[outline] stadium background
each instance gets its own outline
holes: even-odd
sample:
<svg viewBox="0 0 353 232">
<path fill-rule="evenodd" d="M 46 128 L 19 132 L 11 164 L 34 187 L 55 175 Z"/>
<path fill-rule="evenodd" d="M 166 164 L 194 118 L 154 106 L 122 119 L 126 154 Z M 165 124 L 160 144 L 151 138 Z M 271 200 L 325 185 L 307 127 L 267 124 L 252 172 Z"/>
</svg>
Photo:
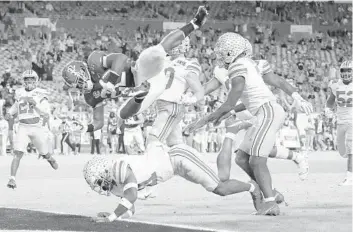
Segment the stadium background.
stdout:
<svg viewBox="0 0 353 232">
<path fill-rule="evenodd" d="M 324 105 L 329 92 L 328 83 L 339 78 L 339 65 L 345 59 L 352 59 L 352 5 L 345 3 L 323 2 L 247 2 L 222 1 L 207 3 L 211 9 L 210 18 L 203 29 L 192 34 L 191 41 L 192 48 L 187 55 L 198 58 L 202 68 L 201 82 L 205 83 L 212 78 L 215 59 L 212 48 L 219 34 L 228 31 L 238 32 L 250 40 L 254 48 L 255 59 L 265 59 L 269 61 L 275 73 L 285 78 L 298 88 L 300 93 L 313 104 L 316 113 L 309 117 L 298 115 L 291 109 L 291 100 L 278 90 L 274 90 L 280 102 L 288 112 L 288 119 L 283 132 L 279 137 L 295 146 L 299 146 L 299 134 L 304 138 L 310 138 L 306 145 L 308 150 L 335 150 L 336 123 L 335 114 L 323 114 Z M 47 89 L 53 108 L 53 113 L 58 121 L 64 118 L 70 119 L 74 117 L 90 121 L 90 109 L 83 104 L 76 104 L 73 113 L 68 108 L 69 97 L 62 91 L 61 70 L 68 61 L 74 59 L 83 60 L 95 49 L 104 50 L 108 52 L 122 52 L 135 60 L 144 48 L 157 43 L 168 30 L 174 29 L 184 24 L 186 19 L 190 18 L 201 2 L 150 2 L 142 1 L 120 2 L 87 2 L 83 1 L 63 2 L 17 2 L 1 2 L 0 27 L 1 50 L 0 60 L 3 65 L 0 66 L 1 82 L 2 115 L 13 103 L 13 92 L 21 84 L 20 75 L 25 69 L 31 68 L 38 72 L 41 79 L 40 87 Z M 224 130 L 221 124 L 217 129 L 209 125 L 185 140 L 202 152 L 218 150 L 223 139 Z M 203 103 L 189 108 L 184 120 L 185 125 L 196 119 L 206 112 L 211 112 L 226 99 L 226 89 L 221 89 L 206 97 Z M 11 144 L 7 138 L 16 123 L 11 120 L 7 123 L 2 118 L 2 144 Z M 144 115 L 148 122 L 141 126 L 146 130 L 153 120 L 155 113 L 152 106 Z M 107 117 L 111 110 L 116 110 L 124 99 L 116 101 L 107 101 L 106 112 Z M 107 129 L 103 128 L 101 141 L 104 148 L 106 144 Z M 82 144 L 90 144 L 90 135 L 82 135 Z M 61 136 L 61 131 L 56 130 L 57 142 Z M 209 144 L 217 144 L 215 149 Z M 307 142 L 302 140 L 302 146 Z"/>
</svg>

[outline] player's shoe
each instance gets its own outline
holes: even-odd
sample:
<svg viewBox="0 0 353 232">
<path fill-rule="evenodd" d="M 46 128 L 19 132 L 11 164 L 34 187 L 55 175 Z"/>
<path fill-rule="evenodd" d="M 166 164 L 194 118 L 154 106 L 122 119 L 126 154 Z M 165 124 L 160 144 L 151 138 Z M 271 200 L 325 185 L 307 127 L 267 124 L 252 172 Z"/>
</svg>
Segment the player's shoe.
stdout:
<svg viewBox="0 0 353 232">
<path fill-rule="evenodd" d="M 58 169 L 58 164 L 56 160 L 50 155 L 44 155 L 46 156 L 41 156 L 45 159 L 46 159 L 53 169 L 56 170 Z"/>
<path fill-rule="evenodd" d="M 231 133 L 236 134 L 240 131 L 248 128 L 252 126 L 253 124 L 251 122 L 247 121 L 242 121 L 238 120 L 234 117 L 230 117 L 225 121 L 226 133 L 230 132 Z"/>
<path fill-rule="evenodd" d="M 302 153 L 297 153 L 297 157 L 294 161 L 297 165 L 299 169 L 299 178 L 302 180 L 306 180 L 308 176 L 309 172 L 309 164 L 307 155 L 306 155 Z"/>
<path fill-rule="evenodd" d="M 13 189 L 17 188 L 17 187 L 15 179 L 11 178 L 10 178 L 8 183 L 7 186 L 9 188 Z"/>
<path fill-rule="evenodd" d="M 258 210 L 260 208 L 263 198 L 260 188 L 257 183 L 253 180 L 252 179 L 249 183 L 253 184 L 255 186 L 255 190 L 252 192 L 250 192 L 253 202 L 255 209 Z"/>
<path fill-rule="evenodd" d="M 284 202 L 284 195 L 277 190 L 275 189 L 273 189 L 274 194 L 275 196 L 275 200 L 277 204 L 282 204 L 280 203 Z"/>
<path fill-rule="evenodd" d="M 275 216 L 279 215 L 280 213 L 280 209 L 276 202 L 274 201 L 269 201 L 271 202 L 266 202 L 262 203 L 259 209 L 256 214 L 257 215 Z"/>
</svg>

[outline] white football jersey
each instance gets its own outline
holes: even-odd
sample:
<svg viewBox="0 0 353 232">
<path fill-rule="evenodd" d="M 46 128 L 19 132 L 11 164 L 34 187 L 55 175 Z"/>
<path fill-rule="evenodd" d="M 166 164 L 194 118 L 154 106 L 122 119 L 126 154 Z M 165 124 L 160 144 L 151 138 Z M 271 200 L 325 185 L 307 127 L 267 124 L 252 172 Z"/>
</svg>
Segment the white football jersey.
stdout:
<svg viewBox="0 0 353 232">
<path fill-rule="evenodd" d="M 117 159 L 116 160 L 113 165 L 113 171 L 112 176 L 115 182 L 115 184 L 111 192 L 115 195 L 119 197 L 123 196 L 123 192 L 124 183 L 126 179 L 127 175 L 128 167 L 130 167 L 134 174 L 136 178 L 139 189 L 141 189 L 149 185 L 151 186 L 157 184 L 157 175 L 152 170 L 151 165 L 148 165 L 149 161 L 147 154 L 142 156 L 123 156 Z"/>
<path fill-rule="evenodd" d="M 178 102 L 189 86 L 188 85 L 186 79 L 185 81 L 185 76 L 190 72 L 192 72 L 199 76 L 201 72 L 201 67 L 197 59 L 188 59 L 184 57 L 180 57 L 171 61 L 171 62 L 165 70 L 165 74 L 169 79 L 165 90 L 159 98 L 159 99 L 171 102 Z"/>
<path fill-rule="evenodd" d="M 352 112 L 353 84 L 351 83 L 347 85 L 344 84 L 341 79 L 340 80 L 333 82 L 330 86 L 331 89 L 336 98 L 337 110 L 337 123 L 341 124 L 352 123 Z"/>
<path fill-rule="evenodd" d="M 14 104 L 12 110 L 10 111 L 15 111 L 18 115 L 19 122 L 23 124 L 37 124 L 41 122 L 41 117 L 33 108 L 29 106 L 28 101 L 27 103 L 26 98 L 33 98 L 36 103 L 36 105 L 40 105 L 44 100 L 48 100 L 48 97 L 45 90 L 44 89 L 36 88 L 34 90 L 30 91 L 26 91 L 24 87 L 23 87 L 16 90 L 15 95 L 16 104 Z"/>
<path fill-rule="evenodd" d="M 242 95 L 240 99 L 247 109 L 253 115 L 255 115 L 259 108 L 265 103 L 272 101 L 276 101 L 276 97 L 274 95 L 268 87 L 263 80 L 261 72 L 255 61 L 249 58 L 240 58 L 230 65 L 228 69 L 228 75 L 230 79 L 239 76 L 243 76 L 245 79 L 245 84 L 244 89 Z"/>
</svg>

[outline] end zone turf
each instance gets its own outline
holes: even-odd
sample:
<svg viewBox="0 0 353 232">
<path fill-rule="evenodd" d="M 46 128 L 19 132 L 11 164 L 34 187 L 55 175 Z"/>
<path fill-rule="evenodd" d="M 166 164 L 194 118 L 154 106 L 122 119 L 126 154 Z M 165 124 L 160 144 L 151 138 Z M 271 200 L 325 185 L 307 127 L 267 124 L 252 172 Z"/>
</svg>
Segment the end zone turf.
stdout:
<svg viewBox="0 0 353 232">
<path fill-rule="evenodd" d="M 75 215 L 51 213 L 31 210 L 7 208 L 0 208 L 0 230 L 39 230 L 62 231 L 100 231 L 109 232 L 111 231 L 128 232 L 197 232 L 206 231 L 211 232 L 211 230 L 192 228 L 188 228 L 176 226 L 171 226 L 129 221 L 117 221 L 110 223 L 97 223 L 91 222 L 89 217 Z"/>
</svg>

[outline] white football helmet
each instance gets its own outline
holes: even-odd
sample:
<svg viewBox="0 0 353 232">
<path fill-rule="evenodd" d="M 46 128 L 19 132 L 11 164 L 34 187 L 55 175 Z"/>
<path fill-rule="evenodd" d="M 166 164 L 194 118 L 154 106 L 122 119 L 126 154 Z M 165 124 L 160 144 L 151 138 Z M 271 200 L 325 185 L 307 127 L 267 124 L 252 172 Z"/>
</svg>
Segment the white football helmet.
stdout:
<svg viewBox="0 0 353 232">
<path fill-rule="evenodd" d="M 28 91 L 30 91 L 36 88 L 39 78 L 36 72 L 32 70 L 27 70 L 22 73 L 21 78 L 23 80 L 25 88 Z"/>
<path fill-rule="evenodd" d="M 180 45 L 176 47 L 171 50 L 170 55 L 175 56 L 177 56 L 185 53 L 189 51 L 190 49 L 190 41 L 189 37 L 185 37 L 185 38 L 181 43 Z"/>
<path fill-rule="evenodd" d="M 110 160 L 104 157 L 94 157 L 94 158 L 90 160 L 84 165 L 83 174 L 86 181 L 91 188 L 91 189 L 100 194 L 109 196 L 112 188 L 113 183 L 112 185 L 111 171 L 113 163 L 113 160 Z"/>
<path fill-rule="evenodd" d="M 215 46 L 215 51 L 219 65 L 223 66 L 231 63 L 236 59 L 242 54 L 245 53 L 246 47 L 246 43 L 244 38 L 240 35 L 236 33 L 229 32 L 220 36 Z"/>
<path fill-rule="evenodd" d="M 345 61 L 341 64 L 340 69 L 340 75 L 342 80 L 344 84 L 348 84 L 352 82 L 352 61 Z"/>
</svg>

